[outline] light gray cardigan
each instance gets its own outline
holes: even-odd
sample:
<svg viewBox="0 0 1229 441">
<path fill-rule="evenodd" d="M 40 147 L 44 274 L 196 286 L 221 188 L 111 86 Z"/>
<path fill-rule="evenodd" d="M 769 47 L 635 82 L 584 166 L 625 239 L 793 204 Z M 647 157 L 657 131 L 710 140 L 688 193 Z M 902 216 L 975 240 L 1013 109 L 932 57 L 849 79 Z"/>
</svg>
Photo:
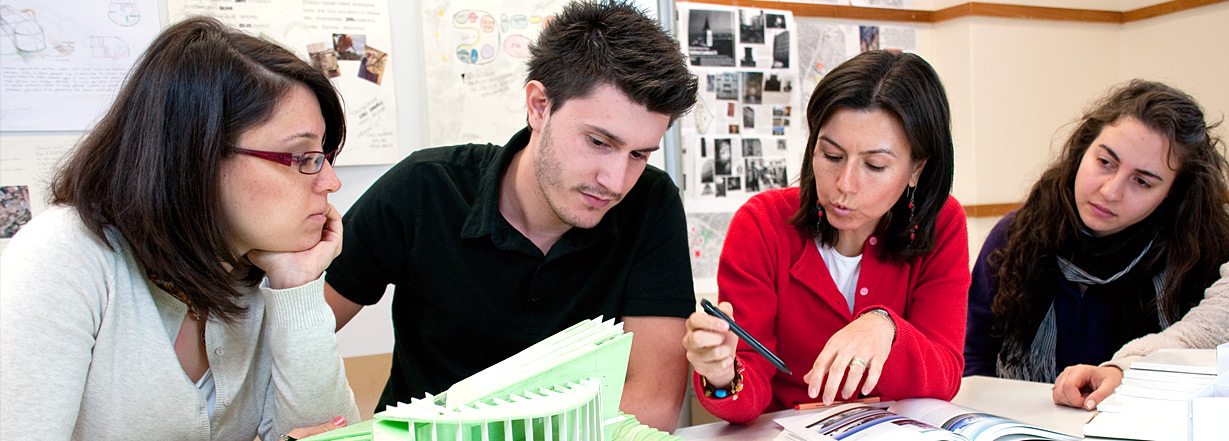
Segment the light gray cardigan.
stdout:
<svg viewBox="0 0 1229 441">
<path fill-rule="evenodd" d="M 1163 348 L 1214 348 L 1218 345 L 1229 341 L 1229 262 L 1220 267 L 1221 278 L 1205 291 L 1205 298 L 1177 322 L 1161 332 L 1147 335 L 1129 342 L 1120 349 L 1109 362 L 1103 363 L 1103 366 L 1115 366 L 1125 371 L 1134 360 Z"/>
<path fill-rule="evenodd" d="M 88 231 L 73 208 L 52 208 L 23 227 L 0 257 L 0 439 L 91 439 L 250 440 L 257 436 L 270 441 L 296 427 L 314 426 L 344 415 L 351 424 L 360 420 L 337 350 L 334 316 L 323 298 L 323 279 L 292 289 L 243 288 L 246 317 L 230 324 L 209 320 L 205 332 L 207 353 L 217 392 L 214 415 L 208 416 L 205 396 L 182 370 L 172 346 L 187 307 L 149 282 L 141 265 L 136 261 L 127 242 L 112 229 L 106 233 L 115 250 L 111 250 Z"/>
</svg>

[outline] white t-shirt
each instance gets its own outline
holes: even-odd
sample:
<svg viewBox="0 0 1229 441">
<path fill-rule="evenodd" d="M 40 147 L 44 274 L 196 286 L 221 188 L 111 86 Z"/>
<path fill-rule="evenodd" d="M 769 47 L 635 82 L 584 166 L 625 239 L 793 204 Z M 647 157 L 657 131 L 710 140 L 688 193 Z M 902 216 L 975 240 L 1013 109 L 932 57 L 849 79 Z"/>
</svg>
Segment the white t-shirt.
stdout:
<svg viewBox="0 0 1229 441">
<path fill-rule="evenodd" d="M 840 254 L 834 247 L 822 245 L 816 237 L 814 241 L 822 258 L 825 263 L 834 282 L 838 289 L 845 296 L 851 315 L 854 308 L 854 298 L 857 286 L 862 257 L 861 253 L 851 258 Z"/>
<path fill-rule="evenodd" d="M 207 369 L 200 379 L 196 383 L 197 388 L 204 392 L 206 394 L 207 402 L 207 415 L 212 419 L 216 405 L 217 390 L 211 369 Z"/>
</svg>

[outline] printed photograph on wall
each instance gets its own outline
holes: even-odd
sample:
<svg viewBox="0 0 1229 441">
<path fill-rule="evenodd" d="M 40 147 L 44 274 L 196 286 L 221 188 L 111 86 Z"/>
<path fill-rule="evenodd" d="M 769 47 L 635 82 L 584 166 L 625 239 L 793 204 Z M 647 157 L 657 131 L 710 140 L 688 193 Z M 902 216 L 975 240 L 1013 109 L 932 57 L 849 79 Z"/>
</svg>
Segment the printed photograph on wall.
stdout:
<svg viewBox="0 0 1229 441">
<path fill-rule="evenodd" d="M 773 39 L 773 59 L 772 68 L 790 68 L 789 60 L 790 50 L 789 40 L 790 34 L 788 30 L 777 34 Z"/>
<path fill-rule="evenodd" d="M 309 44 L 307 48 L 312 65 L 323 72 L 327 77 L 332 78 L 338 77 L 341 75 L 338 63 L 337 53 L 334 49 L 327 46 L 327 43 L 321 42 Z"/>
<path fill-rule="evenodd" d="M 742 72 L 742 79 L 743 85 L 742 94 L 743 102 L 747 104 L 758 104 L 762 102 L 763 86 L 763 78 L 764 74 L 761 72 Z"/>
<path fill-rule="evenodd" d="M 357 61 L 361 59 L 366 50 L 366 35 L 358 34 L 333 34 L 333 44 L 338 58 L 342 60 Z"/>
<path fill-rule="evenodd" d="M 736 72 L 724 72 L 716 76 L 715 80 L 716 98 L 724 100 L 737 100 L 739 97 L 739 74 Z"/>
<path fill-rule="evenodd" d="M 743 49 L 743 58 L 740 59 L 739 64 L 740 67 L 757 67 L 757 63 L 755 57 L 754 47 L 744 46 Z"/>
<path fill-rule="evenodd" d="M 763 155 L 761 138 L 744 138 L 742 141 L 742 155 L 745 157 L 757 157 Z"/>
<path fill-rule="evenodd" d="M 691 64 L 697 66 L 734 66 L 734 46 L 733 11 L 691 10 L 689 14 L 688 33 L 688 50 Z"/>
<path fill-rule="evenodd" d="M 715 174 L 725 176 L 731 175 L 732 169 L 731 160 L 732 162 L 731 139 L 728 138 L 714 139 L 714 145 L 716 156 L 716 167 Z"/>
<path fill-rule="evenodd" d="M 879 26 L 860 26 L 860 35 L 859 46 L 861 52 L 865 52 L 879 49 Z"/>
<path fill-rule="evenodd" d="M 732 191 L 737 191 L 741 190 L 741 178 L 736 176 L 732 176 L 725 179 L 727 192 Z"/>
<path fill-rule="evenodd" d="M 740 21 L 740 43 L 749 44 L 760 44 L 764 43 L 764 35 L 765 31 L 764 14 L 763 10 L 754 10 L 742 9 L 739 11 Z"/>
<path fill-rule="evenodd" d="M 361 60 L 358 72 L 358 77 L 379 85 L 385 69 L 387 58 L 387 54 L 379 50 L 367 46 L 363 59 Z"/>
<path fill-rule="evenodd" d="M 13 237 L 21 227 L 30 221 L 32 217 L 31 205 L 28 186 L 20 185 L 18 186 L 6 186 L 0 187 L 0 239 L 8 239 Z"/>
</svg>

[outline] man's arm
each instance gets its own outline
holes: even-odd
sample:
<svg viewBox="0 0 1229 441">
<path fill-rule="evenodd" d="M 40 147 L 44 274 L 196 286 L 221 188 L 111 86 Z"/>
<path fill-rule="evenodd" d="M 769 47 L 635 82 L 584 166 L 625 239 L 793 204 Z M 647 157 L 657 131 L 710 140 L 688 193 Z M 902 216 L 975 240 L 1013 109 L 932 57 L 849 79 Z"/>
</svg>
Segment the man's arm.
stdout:
<svg viewBox="0 0 1229 441">
<path fill-rule="evenodd" d="M 685 392 L 688 370 L 685 350 L 681 343 L 686 331 L 684 318 L 671 317 L 624 317 L 624 330 L 634 333 L 627 375 L 620 407 L 623 412 L 633 415 L 643 424 L 665 431 L 673 432 L 677 427 L 681 407 Z"/>
<path fill-rule="evenodd" d="M 331 285 L 326 282 L 324 286 L 324 291 L 326 303 L 330 306 L 333 311 L 336 322 L 336 327 L 335 332 L 338 331 L 348 323 L 363 307 L 363 305 L 358 304 L 346 298 L 336 291 Z"/>
</svg>

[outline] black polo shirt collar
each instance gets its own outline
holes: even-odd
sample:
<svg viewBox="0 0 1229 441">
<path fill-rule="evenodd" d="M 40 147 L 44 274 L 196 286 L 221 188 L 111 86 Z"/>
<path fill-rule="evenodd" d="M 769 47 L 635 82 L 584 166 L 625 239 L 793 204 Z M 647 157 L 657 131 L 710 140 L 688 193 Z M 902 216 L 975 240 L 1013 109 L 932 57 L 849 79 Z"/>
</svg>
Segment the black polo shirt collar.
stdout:
<svg viewBox="0 0 1229 441">
<path fill-rule="evenodd" d="M 528 126 L 511 137 L 500 152 L 491 159 L 492 163 L 483 173 L 471 209 L 461 230 L 461 239 L 474 239 L 489 235 L 493 243 L 500 249 L 512 251 L 520 251 L 533 255 L 540 255 L 540 250 L 519 231 L 512 227 L 499 211 L 500 190 L 503 176 L 515 154 L 526 147 L 530 138 L 531 130 Z M 590 229 L 572 228 L 552 247 L 547 257 L 557 257 L 593 245 L 604 235 L 608 235 L 617 240 L 619 234 L 616 221 L 618 208 L 617 204 L 607 212 L 596 226 Z"/>
</svg>

